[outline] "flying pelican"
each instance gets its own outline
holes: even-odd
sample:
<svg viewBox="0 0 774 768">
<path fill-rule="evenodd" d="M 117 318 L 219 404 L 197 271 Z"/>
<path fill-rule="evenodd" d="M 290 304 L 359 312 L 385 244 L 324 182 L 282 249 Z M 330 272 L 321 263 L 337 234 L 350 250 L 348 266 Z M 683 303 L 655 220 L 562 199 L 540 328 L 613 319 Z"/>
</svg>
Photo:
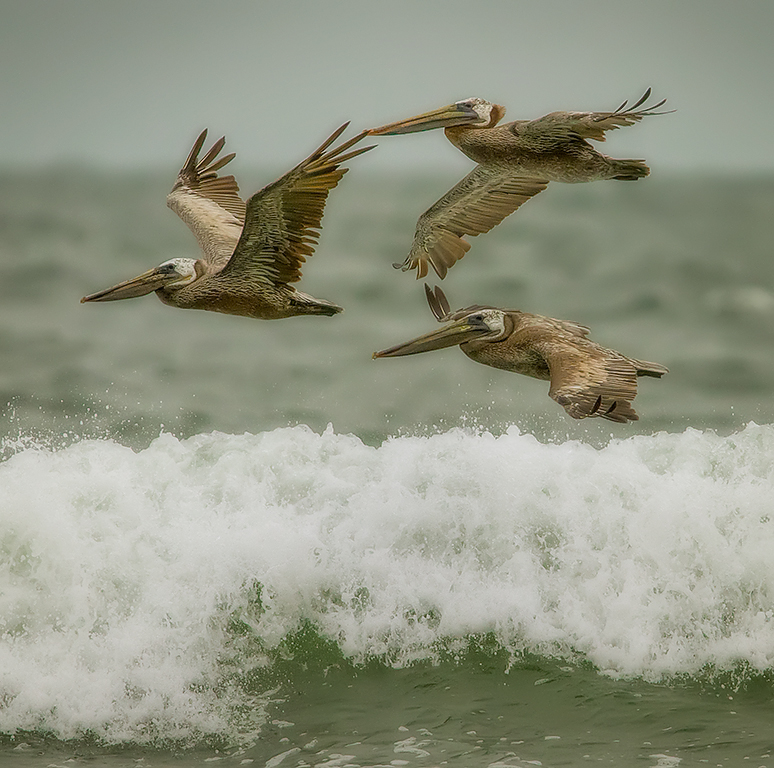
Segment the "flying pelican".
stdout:
<svg viewBox="0 0 774 768">
<path fill-rule="evenodd" d="M 240 198 L 238 184 L 233 176 L 218 176 L 217 172 L 236 156 L 232 153 L 216 159 L 225 144 L 225 138 L 217 140 L 202 159 L 197 159 L 207 136 L 206 129 L 199 135 L 167 198 L 167 204 L 191 229 L 203 253 L 202 259 L 174 258 L 130 280 L 82 298 L 82 302 L 110 301 L 141 296 L 154 291 L 163 303 L 182 308 L 200 309 L 261 319 L 277 319 L 300 315 L 333 315 L 342 311 L 340 307 L 297 290 L 292 284 L 301 278 L 301 265 L 314 250 L 328 193 L 348 170 L 340 164 L 374 147 L 345 152 L 365 136 L 366 132 L 328 150 L 350 123 L 345 123 L 305 160 L 276 181 L 252 195 L 246 203 Z"/>
<path fill-rule="evenodd" d="M 607 179 L 634 180 L 647 176 L 650 170 L 643 160 L 617 160 L 597 152 L 587 140 L 605 141 L 605 131 L 634 124 L 646 116 L 665 113 L 656 111 L 666 100 L 649 107 L 642 107 L 651 94 L 651 88 L 628 110 L 626 101 L 614 112 L 554 112 L 534 120 L 518 120 L 497 126 L 506 113 L 503 106 L 474 97 L 407 119 L 369 130 L 369 135 L 388 135 L 410 133 L 444 127 L 448 140 L 479 165 L 419 217 L 411 250 L 404 262 L 392 265 L 405 271 L 416 268 L 418 280 L 428 274 L 428 261 L 440 278 L 469 250 L 470 244 L 462 238 L 487 232 L 553 181 L 573 183 Z"/>
<path fill-rule="evenodd" d="M 463 352 L 474 361 L 494 367 L 550 381 L 549 396 L 563 406 L 572 418 L 599 417 L 622 423 L 639 419 L 631 404 L 637 393 L 637 376 L 660 377 L 669 371 L 659 364 L 629 358 L 587 339 L 589 329 L 579 324 L 519 311 L 479 305 L 474 305 L 452 313 L 445 295 L 438 286 L 434 292 L 425 284 L 427 300 L 436 319 L 447 324 L 440 329 L 399 345 L 374 353 L 373 358 L 404 356 L 459 345 Z"/>
</svg>

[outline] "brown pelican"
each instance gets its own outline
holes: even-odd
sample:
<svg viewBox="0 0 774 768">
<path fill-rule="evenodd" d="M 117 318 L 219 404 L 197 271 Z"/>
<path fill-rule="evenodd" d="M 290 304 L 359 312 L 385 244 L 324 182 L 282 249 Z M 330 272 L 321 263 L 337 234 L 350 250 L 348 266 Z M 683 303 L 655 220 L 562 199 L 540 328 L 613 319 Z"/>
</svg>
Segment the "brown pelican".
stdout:
<svg viewBox="0 0 774 768">
<path fill-rule="evenodd" d="M 108 301 L 137 297 L 155 291 L 163 303 L 182 308 L 201 309 L 262 319 L 277 319 L 300 315 L 333 315 L 342 311 L 341 307 L 296 290 L 292 284 L 301 278 L 301 265 L 314 250 L 328 193 L 348 170 L 340 164 L 374 147 L 346 151 L 365 136 L 364 132 L 332 149 L 328 149 L 347 127 L 346 122 L 305 160 L 276 181 L 252 195 L 246 203 L 240 198 L 238 185 L 233 176 L 218 176 L 217 171 L 236 157 L 233 153 L 216 160 L 225 143 L 224 137 L 218 140 L 200 161 L 198 156 L 208 134 L 205 129 L 197 139 L 167 199 L 167 204 L 191 229 L 203 253 L 201 259 L 175 258 L 130 280 L 83 298 L 81 302 Z"/>
<path fill-rule="evenodd" d="M 656 111 L 666 100 L 649 107 L 642 107 L 651 94 L 649 90 L 628 110 L 626 101 L 614 112 L 554 112 L 534 120 L 519 120 L 497 126 L 505 114 L 504 106 L 473 97 L 408 119 L 371 129 L 370 135 L 403 134 L 443 127 L 447 138 L 466 155 L 477 163 L 476 168 L 420 216 L 410 252 L 405 261 L 394 266 L 404 270 L 417 269 L 417 280 L 428 273 L 428 261 L 441 279 L 455 262 L 463 257 L 471 246 L 462 238 L 487 232 L 553 181 L 573 183 L 607 179 L 634 180 L 647 176 L 650 171 L 642 160 L 617 160 L 597 152 L 587 140 L 604 141 L 606 131 L 630 125 L 649 115 L 666 113 Z"/>
<path fill-rule="evenodd" d="M 571 417 L 578 419 L 595 416 L 622 423 L 639 419 L 631 404 L 637 393 L 637 376 L 660 377 L 669 371 L 664 366 L 627 357 L 597 344 L 586 337 L 590 329 L 578 324 L 518 311 L 479 305 L 470 306 L 452 313 L 444 293 L 437 287 L 434 292 L 425 284 L 427 299 L 434 316 L 446 325 L 439 330 L 373 354 L 374 358 L 404 356 L 457 345 L 473 360 L 494 367 L 550 381 L 549 396 L 562 405 Z"/>
</svg>

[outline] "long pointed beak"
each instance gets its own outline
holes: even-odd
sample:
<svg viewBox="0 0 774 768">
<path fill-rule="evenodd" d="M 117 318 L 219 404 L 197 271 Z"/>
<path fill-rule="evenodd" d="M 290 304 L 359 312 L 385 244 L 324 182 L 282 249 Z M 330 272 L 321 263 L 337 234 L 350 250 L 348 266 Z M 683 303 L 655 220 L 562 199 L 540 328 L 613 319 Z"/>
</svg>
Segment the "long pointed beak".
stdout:
<svg viewBox="0 0 774 768">
<path fill-rule="evenodd" d="M 480 119 L 479 115 L 470 107 L 460 103 L 456 103 L 403 120 L 391 123 L 368 131 L 369 135 L 390 135 L 403 134 L 459 125 L 478 123 Z"/>
<path fill-rule="evenodd" d="M 446 325 L 438 330 L 429 333 L 399 345 L 373 353 L 373 358 L 404 356 L 435 350 L 458 345 L 490 332 L 487 327 L 473 324 L 467 319 L 462 319 Z"/>
<path fill-rule="evenodd" d="M 132 279 L 120 283 L 110 288 L 86 296 L 81 299 L 81 303 L 88 302 L 111 301 L 139 297 L 160 289 L 170 278 L 176 276 L 160 270 L 156 267 Z"/>
</svg>

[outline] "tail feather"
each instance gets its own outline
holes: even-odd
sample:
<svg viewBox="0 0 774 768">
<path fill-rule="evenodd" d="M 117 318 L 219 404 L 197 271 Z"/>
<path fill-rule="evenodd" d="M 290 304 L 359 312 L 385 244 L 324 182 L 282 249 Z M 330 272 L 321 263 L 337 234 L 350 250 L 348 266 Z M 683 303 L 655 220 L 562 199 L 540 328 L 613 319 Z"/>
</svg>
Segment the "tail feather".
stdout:
<svg viewBox="0 0 774 768">
<path fill-rule="evenodd" d="M 612 178 L 616 180 L 629 180 L 631 181 L 646 177 L 650 174 L 650 169 L 643 160 L 633 159 L 619 160 L 611 159 L 614 173 Z"/>
<path fill-rule="evenodd" d="M 305 309 L 305 314 L 329 316 L 333 316 L 342 312 L 343 312 L 343 308 L 331 303 L 319 303 L 312 305 L 307 305 Z"/>
<path fill-rule="evenodd" d="M 302 292 L 296 291 L 291 301 L 294 306 L 298 309 L 300 314 L 319 315 L 332 316 L 342 312 L 343 308 L 328 301 L 323 299 L 318 299 Z"/>
</svg>

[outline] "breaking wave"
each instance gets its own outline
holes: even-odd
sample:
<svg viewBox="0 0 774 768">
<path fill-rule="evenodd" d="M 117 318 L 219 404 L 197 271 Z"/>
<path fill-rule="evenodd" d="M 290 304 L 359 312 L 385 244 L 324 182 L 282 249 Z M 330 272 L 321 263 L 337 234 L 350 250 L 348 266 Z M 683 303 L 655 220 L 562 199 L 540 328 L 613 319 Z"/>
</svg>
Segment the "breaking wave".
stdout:
<svg viewBox="0 0 774 768">
<path fill-rule="evenodd" d="M 203 434 L 183 440 L 166 433 L 138 452 L 109 440 L 83 440 L 61 449 L 21 444 L 0 468 L 0 732 L 39 731 L 65 739 L 91 734 L 111 742 L 184 741 L 217 735 L 231 739 L 260 730 L 272 697 L 272 669 L 293 664 L 294 642 L 309 632 L 348 663 L 398 666 L 450 658 L 481 636 L 514 658 L 523 653 L 589 663 L 606 674 L 655 680 L 743 668 L 762 674 L 774 666 L 774 427 L 751 424 L 730 437 L 695 430 L 616 439 L 599 449 L 580 442 L 543 443 L 513 427 L 501 436 L 456 430 L 427 437 L 395 437 L 374 448 L 354 436 L 294 427 L 253 435 Z"/>
</svg>

